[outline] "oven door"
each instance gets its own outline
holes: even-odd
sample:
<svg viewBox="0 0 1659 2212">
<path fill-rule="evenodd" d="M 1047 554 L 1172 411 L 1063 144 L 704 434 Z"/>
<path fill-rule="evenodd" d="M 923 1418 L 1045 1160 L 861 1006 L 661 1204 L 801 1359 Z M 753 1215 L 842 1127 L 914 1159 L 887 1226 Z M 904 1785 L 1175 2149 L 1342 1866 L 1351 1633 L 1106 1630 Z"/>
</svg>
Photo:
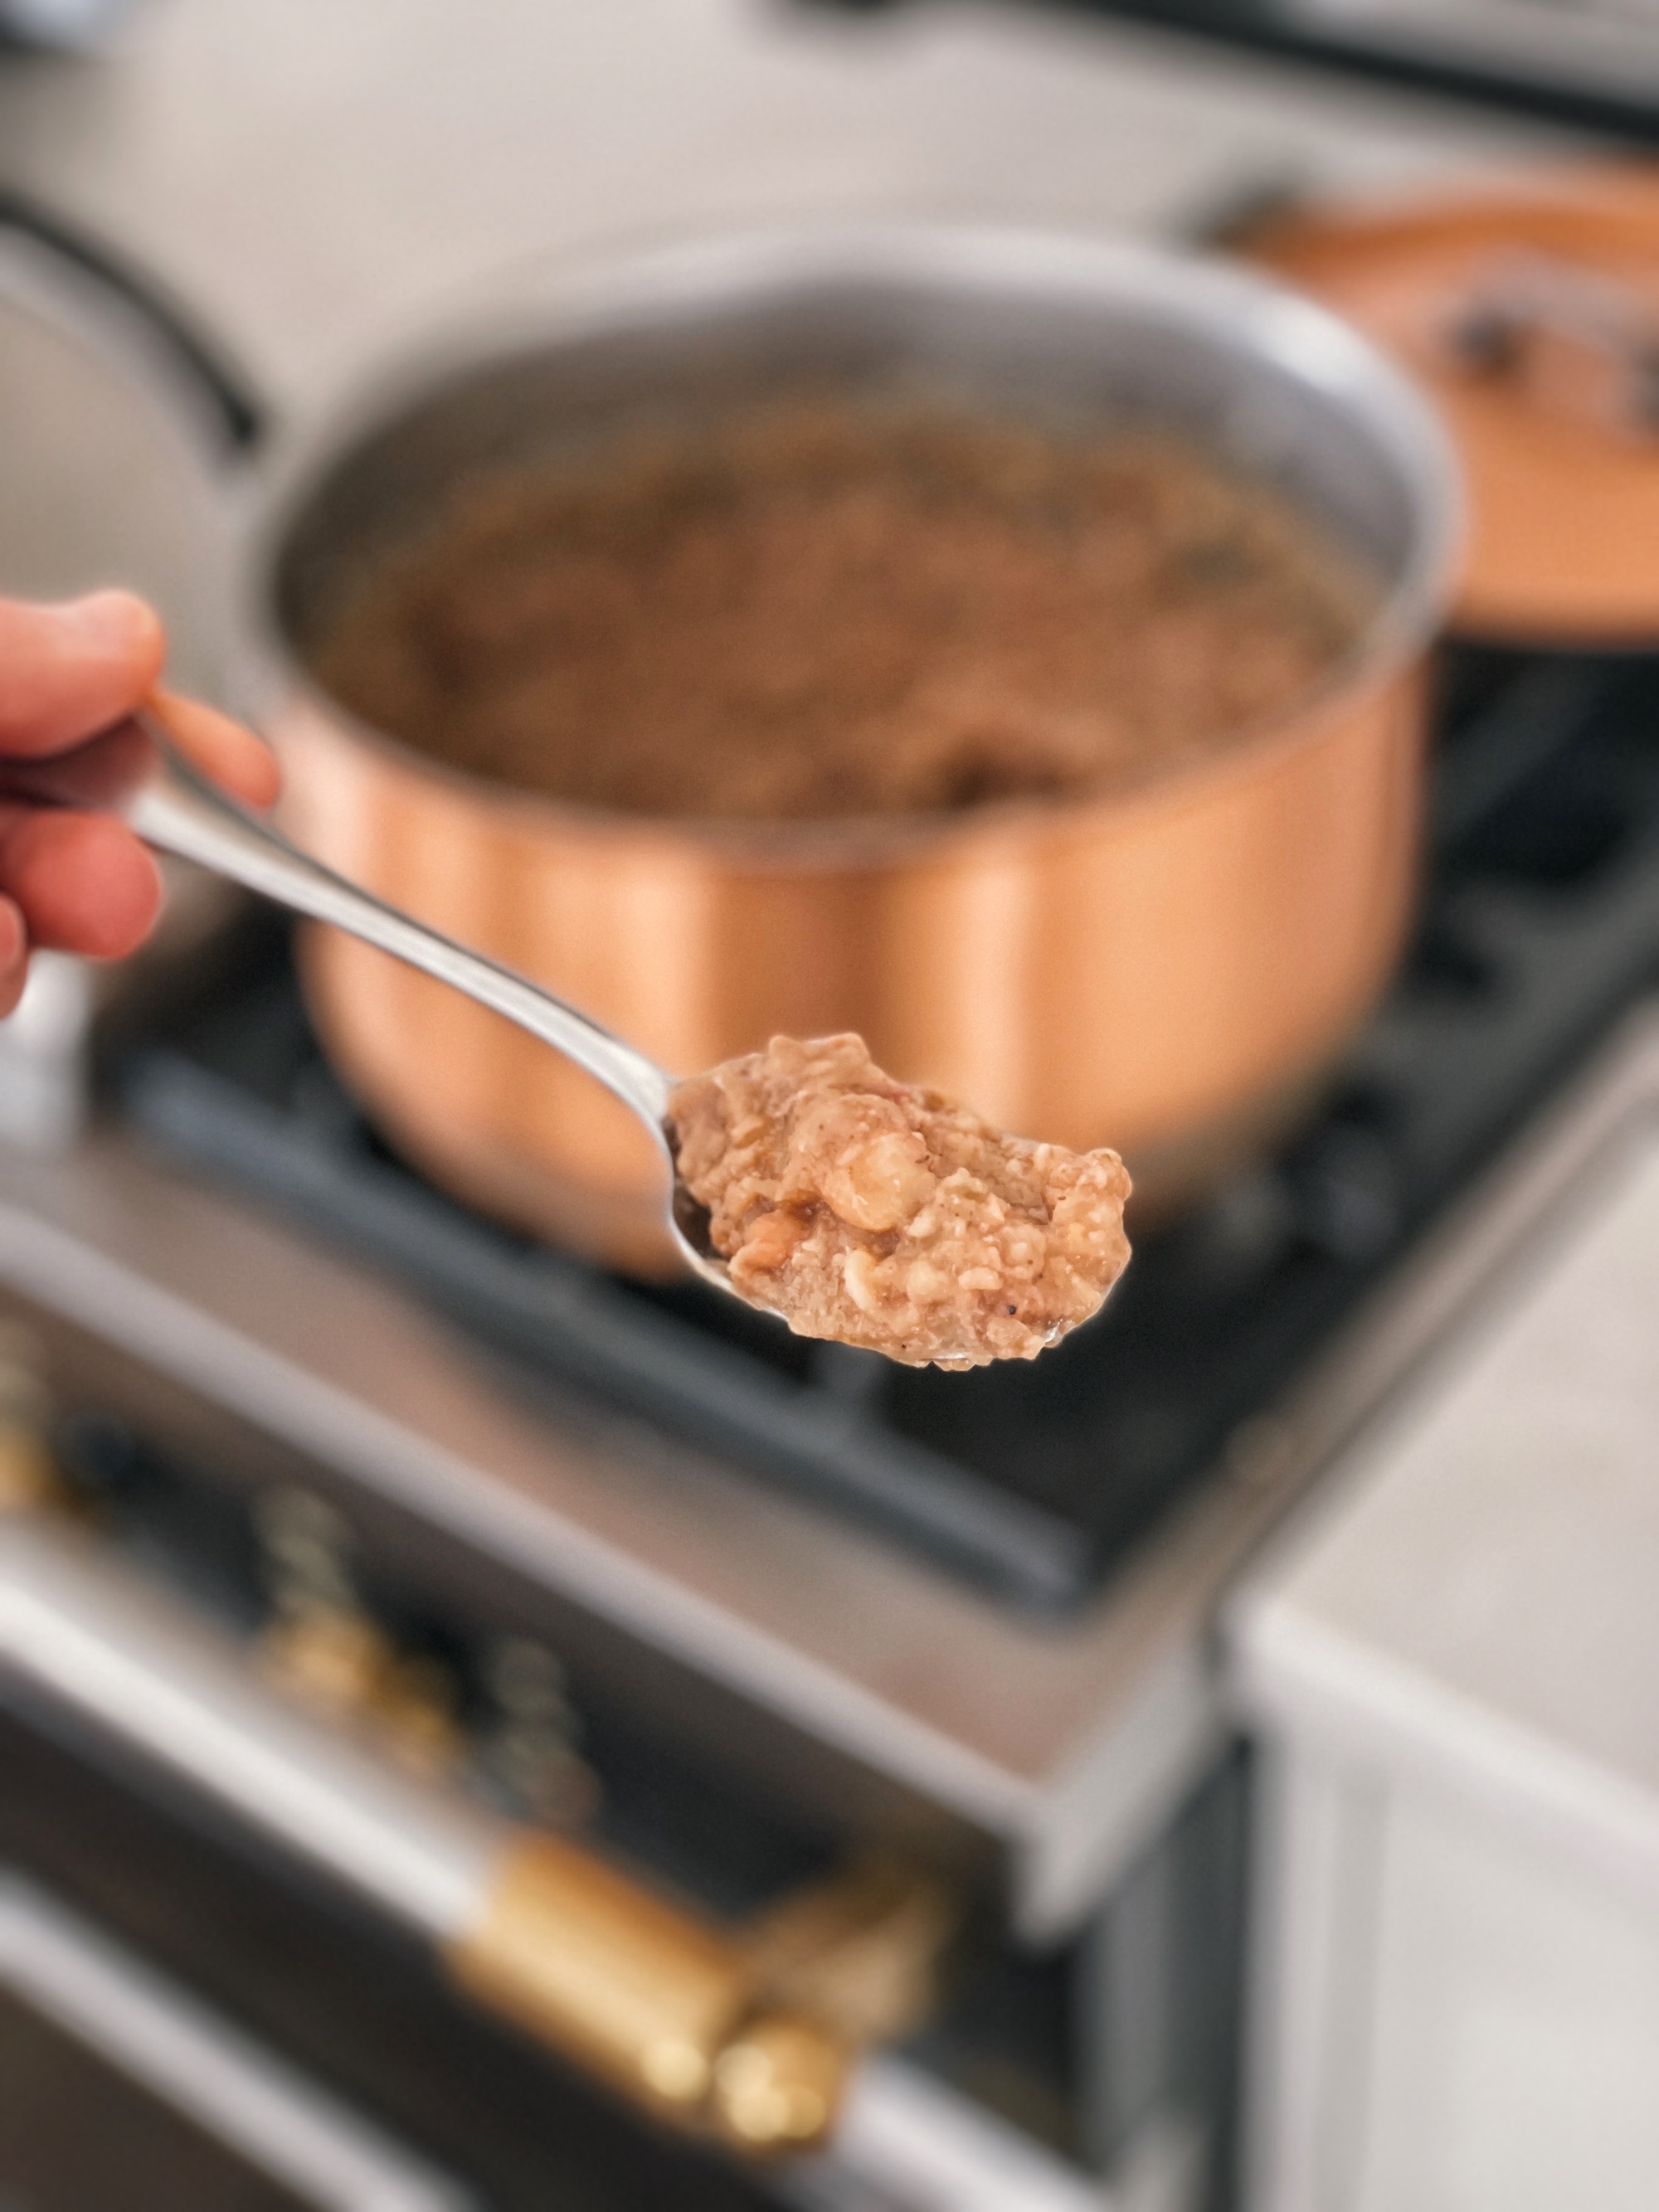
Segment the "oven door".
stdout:
<svg viewBox="0 0 1659 2212">
<path fill-rule="evenodd" d="M 0 1658 L 11 1716 L 0 1734 L 0 1856 L 12 1866 L 3 1933 L 11 1991 L 28 2015 L 3 2026 L 44 2090 L 25 2094 L 27 2126 L 0 2132 L 0 2181 L 30 2206 L 125 2212 L 119 2190 L 100 2197 L 53 2109 L 95 2087 L 121 2128 L 220 2178 L 243 2160 L 249 2204 L 447 2203 L 404 2194 L 303 2195 L 305 2175 L 368 2172 L 374 2156 L 431 2190 L 423 2156 L 507 2212 L 532 2212 L 556 2175 L 568 2212 L 672 2203 L 678 2212 L 754 2212 L 787 2203 L 818 2212 L 1102 2212 L 1116 2191 L 957 2087 L 908 2036 L 948 1921 L 930 1887 L 854 1866 L 793 1888 L 756 1918 L 724 1919 L 554 1829 L 532 1830 L 453 1786 L 403 1771 L 356 1729 L 278 1692 L 260 1672 L 258 1647 L 186 1602 L 62 1498 L 28 1494 L 42 1464 L 14 1437 L 0 1454 Z M 1121 2144 L 1169 2094 L 1150 2057 L 1175 2025 L 1183 1975 L 1167 1935 L 1188 1923 L 1228 1950 L 1227 1931 L 1194 1916 L 1179 1869 L 1214 1856 L 1213 1807 L 1188 1837 L 1178 1827 L 1085 1943 L 1083 1966 L 1116 1992 L 1121 2048 L 1099 2053 L 1112 2081 L 1091 2106 Z M 1192 2170 L 1171 2176 L 1170 2205 L 1199 2202 Z M 294 2112 L 293 2157 L 274 2158 Z M 40 1960 L 64 1966 L 54 1996 Z"/>
</svg>

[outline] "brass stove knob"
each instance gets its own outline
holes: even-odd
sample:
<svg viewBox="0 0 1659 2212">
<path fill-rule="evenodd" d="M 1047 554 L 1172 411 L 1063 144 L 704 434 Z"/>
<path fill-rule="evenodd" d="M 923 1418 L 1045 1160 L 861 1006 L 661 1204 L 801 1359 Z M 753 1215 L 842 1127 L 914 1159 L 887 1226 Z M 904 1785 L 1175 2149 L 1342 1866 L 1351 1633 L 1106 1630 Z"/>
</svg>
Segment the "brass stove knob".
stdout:
<svg viewBox="0 0 1659 2212">
<path fill-rule="evenodd" d="M 848 2055 L 822 2025 L 804 2018 L 774 2014 L 751 2021 L 715 2061 L 710 2117 L 717 2130 L 750 2154 L 797 2152 L 811 2148 L 829 2135 L 845 2087 Z"/>
</svg>

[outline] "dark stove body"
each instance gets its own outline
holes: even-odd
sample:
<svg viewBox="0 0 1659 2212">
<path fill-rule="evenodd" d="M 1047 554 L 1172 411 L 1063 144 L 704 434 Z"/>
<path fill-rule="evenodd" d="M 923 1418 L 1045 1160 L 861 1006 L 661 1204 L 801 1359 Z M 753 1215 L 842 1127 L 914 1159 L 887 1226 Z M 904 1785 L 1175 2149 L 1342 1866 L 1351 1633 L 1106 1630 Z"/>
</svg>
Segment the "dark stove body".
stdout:
<svg viewBox="0 0 1659 2212">
<path fill-rule="evenodd" d="M 588 1840 L 662 1889 L 736 1917 L 874 1841 L 934 1870 L 964 1901 L 969 1929 L 945 2002 L 902 2057 L 956 2112 L 990 2115 L 1035 2162 L 994 2204 L 1133 2183 L 1192 2207 L 1227 2201 L 1247 1771 L 1210 1682 L 1205 1644 L 1215 1601 L 1249 1548 L 1578 1170 L 1610 1109 L 1594 1063 L 1659 965 L 1659 662 L 1454 653 L 1445 663 L 1423 920 L 1395 989 L 1335 1077 L 1322 1113 L 1280 1157 L 1146 1247 L 1104 1318 L 1028 1373 L 958 1379 L 896 1374 L 752 1328 L 687 1292 L 646 1292 L 530 1247 L 457 1210 L 394 1161 L 334 1085 L 305 1030 L 281 933 L 257 917 L 234 927 L 94 1033 L 103 1118 L 68 1160 L 0 1162 L 5 1308 L 51 1387 L 58 1463 L 116 1552 L 244 1635 L 267 1615 L 260 1501 L 301 1488 L 349 1523 L 362 1604 L 404 1644 L 448 1667 L 477 1741 L 489 1735 L 481 1650 L 501 1634 L 529 1635 L 558 1655 L 573 1756 L 593 1787 Z M 863 2168 L 764 2179 L 659 2135 L 444 1991 L 426 1959 L 272 1851 L 26 1697 L 6 1745 L 8 1852 L 139 1952 L 500 2204 L 641 2204 L 942 2205 L 942 2183 Z"/>
</svg>

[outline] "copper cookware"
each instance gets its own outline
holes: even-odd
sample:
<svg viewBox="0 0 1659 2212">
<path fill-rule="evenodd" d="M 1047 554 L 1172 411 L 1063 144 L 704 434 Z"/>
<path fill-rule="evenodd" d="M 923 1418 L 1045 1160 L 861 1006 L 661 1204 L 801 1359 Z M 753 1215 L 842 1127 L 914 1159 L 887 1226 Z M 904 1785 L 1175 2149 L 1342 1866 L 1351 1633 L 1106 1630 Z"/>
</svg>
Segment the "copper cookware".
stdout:
<svg viewBox="0 0 1659 2212">
<path fill-rule="evenodd" d="M 530 328 L 495 333 L 384 390 L 296 474 L 270 544 L 264 587 L 285 686 L 275 717 L 297 838 L 343 872 L 573 1000 L 672 1067 L 693 1071 L 763 1043 L 769 1034 L 858 1028 L 895 1073 L 937 1084 L 1015 1131 L 1125 1151 L 1148 1199 L 1166 1205 L 1206 1183 L 1279 1127 L 1374 1000 L 1395 959 L 1412 903 L 1421 779 L 1420 667 L 1455 544 L 1455 488 L 1444 443 L 1421 401 L 1364 343 L 1321 311 L 1237 269 L 1081 240 L 977 230 L 893 229 L 682 246 L 571 280 Z M 927 387 L 1070 425 L 1128 418 L 1182 428 L 1283 489 L 1379 574 L 1385 590 L 1360 648 L 1297 714 L 1167 774 L 1076 805 L 1022 804 L 904 821 L 761 826 L 641 819 L 554 804 L 454 773 L 354 722 L 306 674 L 307 650 L 356 566 L 412 527 L 462 474 L 557 449 L 642 406 L 721 403 L 807 376 L 819 386 Z M 306 947 L 307 988 L 329 1049 L 391 1135 L 443 1182 L 497 1213 L 622 1266 L 661 1267 L 659 1162 L 639 1126 L 593 1083 L 465 1000 L 341 935 L 320 933 Z"/>
<path fill-rule="evenodd" d="M 1399 362 L 1438 409 L 1459 453 L 1468 486 L 1471 526 L 1449 620 L 1463 634 L 1529 644 L 1606 648 L 1650 645 L 1659 629 L 1659 168 L 1651 161 L 1549 164 L 1454 190 L 1291 210 L 1249 231 L 1241 242 L 1251 257 L 1339 312 Z"/>
</svg>

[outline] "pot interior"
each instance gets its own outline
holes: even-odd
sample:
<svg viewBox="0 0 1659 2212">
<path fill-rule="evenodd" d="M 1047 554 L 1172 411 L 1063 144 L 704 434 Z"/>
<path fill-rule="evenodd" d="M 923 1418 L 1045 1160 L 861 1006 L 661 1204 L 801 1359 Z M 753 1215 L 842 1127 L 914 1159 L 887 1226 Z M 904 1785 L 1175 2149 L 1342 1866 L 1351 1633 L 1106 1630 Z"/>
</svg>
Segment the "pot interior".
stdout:
<svg viewBox="0 0 1659 2212">
<path fill-rule="evenodd" d="M 830 249 L 772 240 L 683 250 L 634 264 L 586 301 L 571 301 L 533 333 L 506 337 L 428 371 L 376 406 L 310 474 L 279 531 L 272 586 L 280 640 L 301 662 L 362 566 L 419 531 L 459 482 L 479 473 L 575 454 L 635 421 L 688 422 L 788 392 L 940 400 L 1073 433 L 1121 426 L 1176 432 L 1280 493 L 1369 570 L 1382 588 L 1361 653 L 1416 645 L 1433 617 L 1450 533 L 1449 471 L 1433 429 L 1400 379 L 1339 324 L 1286 294 L 1227 267 L 1076 242 L 982 234 L 890 234 Z"/>
</svg>

